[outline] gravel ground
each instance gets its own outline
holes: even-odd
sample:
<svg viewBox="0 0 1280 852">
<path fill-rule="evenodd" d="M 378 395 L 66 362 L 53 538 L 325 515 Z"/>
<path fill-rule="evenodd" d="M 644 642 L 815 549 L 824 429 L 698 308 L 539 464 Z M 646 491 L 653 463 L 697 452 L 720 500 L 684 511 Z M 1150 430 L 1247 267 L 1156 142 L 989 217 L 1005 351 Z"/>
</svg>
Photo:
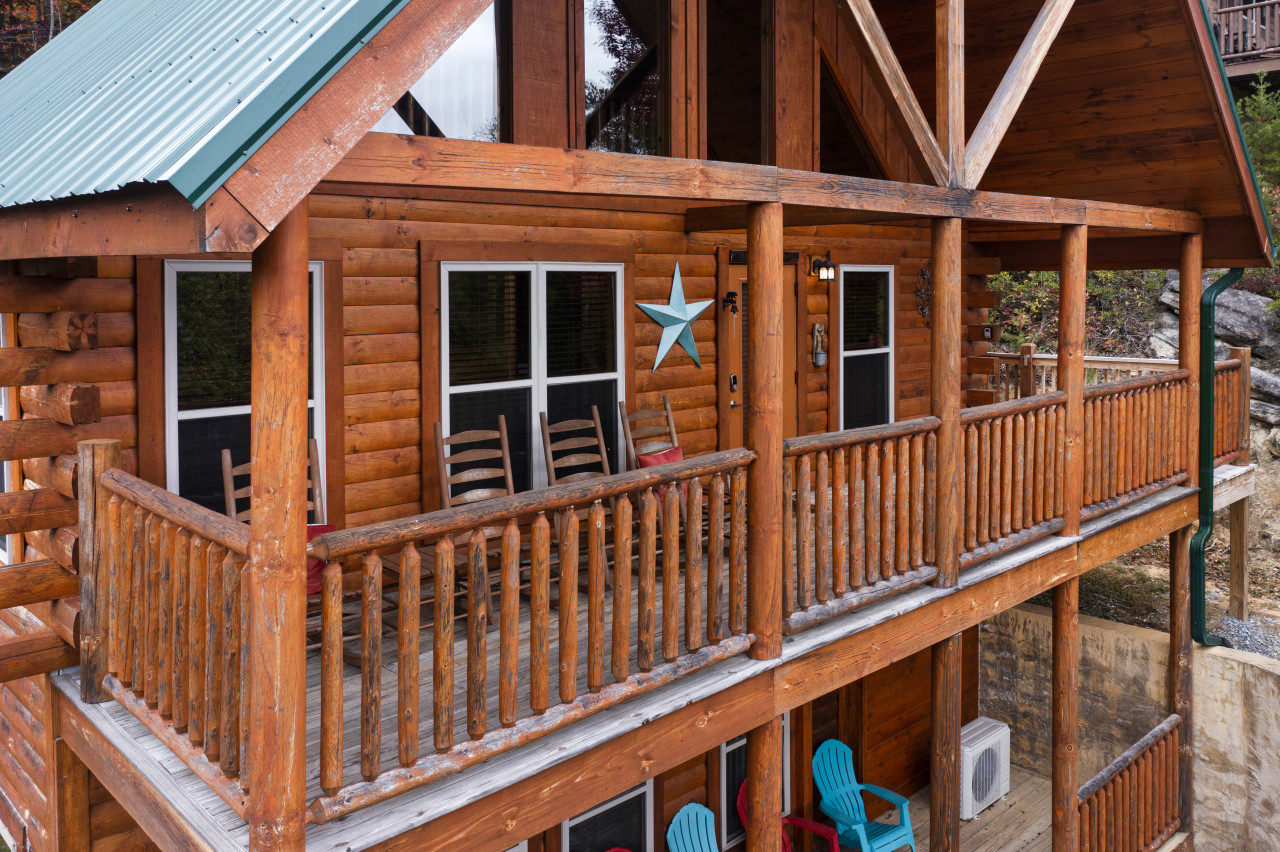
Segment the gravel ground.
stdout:
<svg viewBox="0 0 1280 852">
<path fill-rule="evenodd" d="M 1241 621 L 1224 614 L 1215 622 L 1210 625 L 1211 632 L 1228 639 L 1235 648 L 1260 654 L 1280 660 L 1280 624 L 1273 618 L 1257 616 L 1251 616 L 1248 621 Z"/>
</svg>

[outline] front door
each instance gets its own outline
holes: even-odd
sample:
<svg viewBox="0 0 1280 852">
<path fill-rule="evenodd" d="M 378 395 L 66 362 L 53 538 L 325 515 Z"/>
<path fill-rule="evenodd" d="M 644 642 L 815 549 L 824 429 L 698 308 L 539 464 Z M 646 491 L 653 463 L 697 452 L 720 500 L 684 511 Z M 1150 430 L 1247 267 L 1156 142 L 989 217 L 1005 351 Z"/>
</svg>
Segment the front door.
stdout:
<svg viewBox="0 0 1280 852">
<path fill-rule="evenodd" d="M 745 375 L 752 355 L 747 332 L 748 317 L 752 305 L 744 264 L 731 264 L 726 275 L 722 269 L 720 287 L 721 329 L 718 339 L 720 411 L 720 447 L 724 449 L 745 446 L 745 437 L 743 406 L 751 391 Z M 800 434 L 798 412 L 799 386 L 797 368 L 797 300 L 796 291 L 797 271 L 795 263 L 787 263 L 784 268 L 783 342 L 783 426 L 784 438 Z M 728 261 L 729 253 L 722 252 L 721 263 Z"/>
</svg>

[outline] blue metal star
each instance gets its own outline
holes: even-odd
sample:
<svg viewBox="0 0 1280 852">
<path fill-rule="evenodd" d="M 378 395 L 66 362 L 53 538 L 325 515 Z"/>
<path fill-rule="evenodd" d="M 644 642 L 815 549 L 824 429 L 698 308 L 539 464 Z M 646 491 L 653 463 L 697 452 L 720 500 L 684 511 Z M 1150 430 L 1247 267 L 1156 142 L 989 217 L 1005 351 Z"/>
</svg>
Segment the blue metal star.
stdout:
<svg viewBox="0 0 1280 852">
<path fill-rule="evenodd" d="M 679 267 L 677 262 L 668 305 L 648 304 L 638 304 L 639 308 L 664 328 L 653 367 L 654 372 L 674 344 L 679 343 L 699 368 L 701 364 L 691 327 L 694 320 L 712 304 L 714 300 L 702 301 L 686 304 Z"/>
</svg>

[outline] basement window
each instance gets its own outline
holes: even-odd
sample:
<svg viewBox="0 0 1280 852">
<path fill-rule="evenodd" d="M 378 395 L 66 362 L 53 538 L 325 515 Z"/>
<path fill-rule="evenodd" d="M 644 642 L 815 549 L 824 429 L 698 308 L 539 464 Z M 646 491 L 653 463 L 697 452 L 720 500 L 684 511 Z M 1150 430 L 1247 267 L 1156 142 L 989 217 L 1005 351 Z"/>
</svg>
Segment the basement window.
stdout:
<svg viewBox="0 0 1280 852">
<path fill-rule="evenodd" d="M 561 852 L 597 852 L 617 847 L 638 852 L 654 852 L 653 825 L 653 783 L 651 779 L 643 784 L 576 817 L 561 825 Z"/>
<path fill-rule="evenodd" d="M 423 76 L 374 127 L 372 131 L 479 141 L 500 141 L 499 112 L 499 82 L 497 18 L 495 8 L 492 4 L 440 57 Z"/>
<path fill-rule="evenodd" d="M 585 0 L 584 41 L 587 146 L 594 150 L 653 155 L 660 155 L 659 126 L 660 67 L 659 58 L 659 4 L 632 0 Z"/>
</svg>

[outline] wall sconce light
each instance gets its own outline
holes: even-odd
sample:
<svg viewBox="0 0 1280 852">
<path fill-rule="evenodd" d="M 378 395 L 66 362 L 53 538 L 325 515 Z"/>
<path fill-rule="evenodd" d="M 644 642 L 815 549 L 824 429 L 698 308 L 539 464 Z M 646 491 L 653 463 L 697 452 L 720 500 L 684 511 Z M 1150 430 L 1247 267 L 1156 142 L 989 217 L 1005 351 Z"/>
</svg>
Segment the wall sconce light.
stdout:
<svg viewBox="0 0 1280 852">
<path fill-rule="evenodd" d="M 812 328 L 812 357 L 814 365 L 820 368 L 826 365 L 827 357 L 827 344 L 825 330 L 825 325 L 822 323 L 815 323 Z"/>
<path fill-rule="evenodd" d="M 820 257 L 814 257 L 811 262 L 811 274 L 817 277 L 822 281 L 834 281 L 836 277 L 836 268 L 834 264 L 827 259 Z"/>
</svg>

